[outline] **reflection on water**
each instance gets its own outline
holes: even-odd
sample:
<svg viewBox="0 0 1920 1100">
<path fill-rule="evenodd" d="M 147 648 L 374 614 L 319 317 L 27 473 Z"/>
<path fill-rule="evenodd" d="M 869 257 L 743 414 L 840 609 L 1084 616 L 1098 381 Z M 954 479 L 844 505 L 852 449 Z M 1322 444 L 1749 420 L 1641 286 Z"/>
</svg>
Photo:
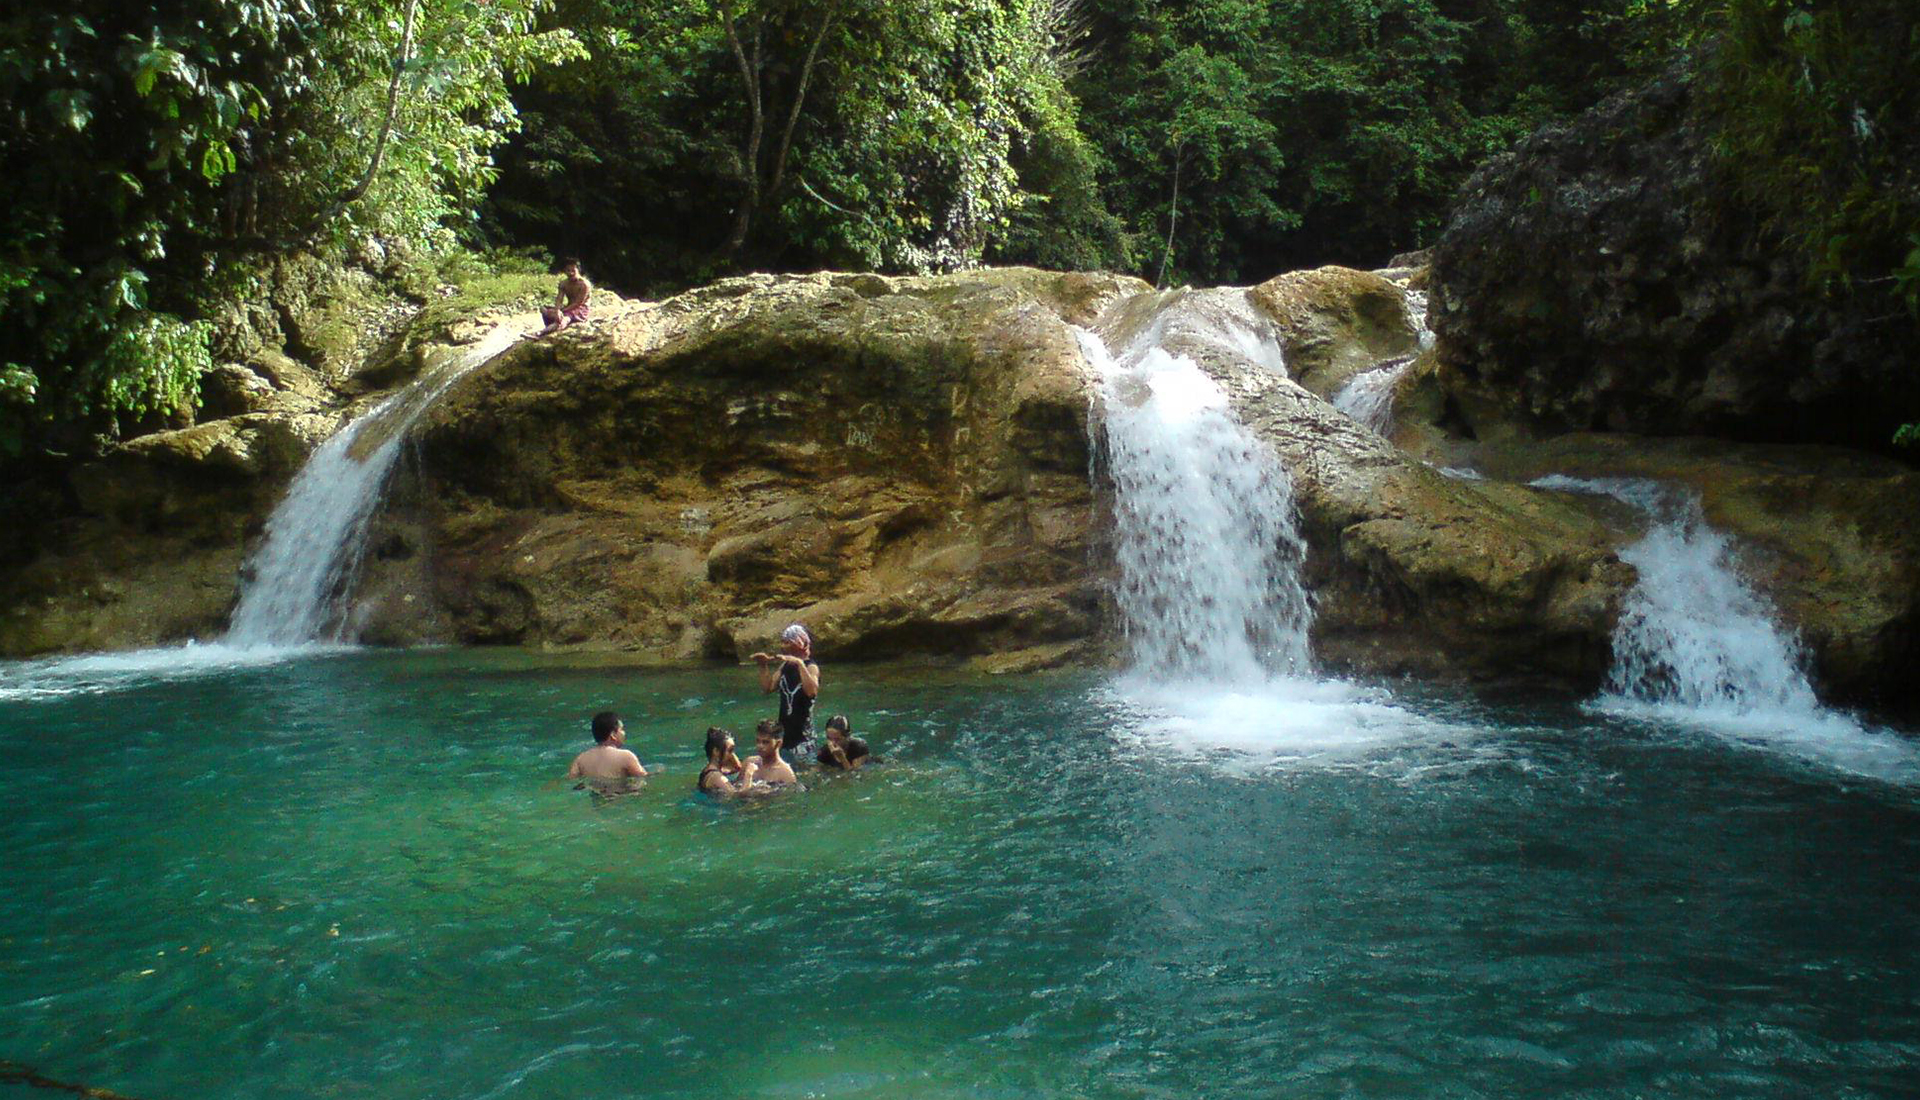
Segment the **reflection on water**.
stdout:
<svg viewBox="0 0 1920 1100">
<path fill-rule="evenodd" d="M 0 701 L 0 843 L 14 888 L 0 900 L 0 1057 L 134 1096 L 1241 1097 L 1903 1096 L 1920 1046 L 1911 930 L 1920 924 L 1920 791 L 1567 705 L 1485 703 L 1433 691 L 1315 682 L 1208 698 L 1081 675 L 978 678 L 936 672 L 840 669 L 828 689 L 889 766 L 851 776 L 804 772 L 805 791 L 745 806 L 693 794 L 705 726 L 749 727 L 767 705 L 748 671 L 651 672 L 505 653 L 351 654 L 124 683 L 116 690 Z M 611 704 L 654 778 L 621 797 L 592 800 L 562 781 L 590 714 Z"/>
</svg>

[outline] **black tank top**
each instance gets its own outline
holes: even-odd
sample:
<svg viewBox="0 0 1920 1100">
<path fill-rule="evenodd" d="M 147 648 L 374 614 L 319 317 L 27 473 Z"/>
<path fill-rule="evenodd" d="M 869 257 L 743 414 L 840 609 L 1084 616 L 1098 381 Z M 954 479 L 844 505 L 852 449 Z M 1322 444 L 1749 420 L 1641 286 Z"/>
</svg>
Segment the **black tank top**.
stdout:
<svg viewBox="0 0 1920 1100">
<path fill-rule="evenodd" d="M 780 694 L 779 721 L 783 731 L 783 748 L 793 748 L 806 740 L 812 733 L 812 714 L 816 700 L 803 689 L 799 665 L 784 663 L 777 687 Z"/>
<path fill-rule="evenodd" d="M 703 768 L 696 780 L 696 787 L 697 791 L 705 792 L 707 790 L 705 786 L 705 779 L 708 774 L 713 773 L 721 773 L 724 780 L 724 770 L 717 766 L 710 763 Z"/>
</svg>

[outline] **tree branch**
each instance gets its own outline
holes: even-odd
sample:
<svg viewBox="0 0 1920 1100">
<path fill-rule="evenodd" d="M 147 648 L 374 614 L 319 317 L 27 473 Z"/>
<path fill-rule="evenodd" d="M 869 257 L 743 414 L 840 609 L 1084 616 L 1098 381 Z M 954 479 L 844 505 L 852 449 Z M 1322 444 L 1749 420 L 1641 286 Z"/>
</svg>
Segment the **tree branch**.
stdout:
<svg viewBox="0 0 1920 1100">
<path fill-rule="evenodd" d="M 735 252 L 743 245 L 760 199 L 759 174 L 759 156 L 764 127 L 763 107 L 759 76 L 761 68 L 761 38 L 756 32 L 751 61 L 741 42 L 731 0 L 719 0 L 717 5 L 726 39 L 739 69 L 749 110 L 749 133 L 743 158 L 746 188 L 727 239 L 721 246 L 720 253 L 726 255 Z"/>
<path fill-rule="evenodd" d="M 275 238 L 250 237 L 218 242 L 223 250 L 236 251 L 288 250 L 312 245 L 330 223 L 366 194 L 378 172 L 397 119 L 400 89 L 405 71 L 412 59 L 412 48 L 419 0 L 406 0 L 401 41 L 395 56 L 386 101 L 384 117 L 369 163 L 357 183 L 313 218 L 306 228 L 287 237 Z"/>
<path fill-rule="evenodd" d="M 768 196 L 777 193 L 781 185 L 794 131 L 804 103 L 820 49 L 838 13 L 839 6 L 837 2 L 829 5 L 821 24 L 810 45 L 801 70 L 796 90 L 773 162 L 771 180 L 767 189 Z"/>
</svg>

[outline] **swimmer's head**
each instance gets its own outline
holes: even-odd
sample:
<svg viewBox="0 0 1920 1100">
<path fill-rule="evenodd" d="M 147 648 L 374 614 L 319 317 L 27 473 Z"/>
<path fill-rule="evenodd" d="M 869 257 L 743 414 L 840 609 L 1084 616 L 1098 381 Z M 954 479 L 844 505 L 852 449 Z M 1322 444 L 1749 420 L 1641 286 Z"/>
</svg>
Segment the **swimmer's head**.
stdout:
<svg viewBox="0 0 1920 1100">
<path fill-rule="evenodd" d="M 811 649 L 811 640 L 810 633 L 802 624 L 794 623 L 788 626 L 782 631 L 781 640 L 784 646 L 789 647 L 796 653 L 809 653 Z"/>
<path fill-rule="evenodd" d="M 734 737 L 730 731 L 720 727 L 709 727 L 706 732 L 705 750 L 708 762 L 716 762 L 724 758 L 734 748 Z"/>
<path fill-rule="evenodd" d="M 622 720 L 615 711 L 603 711 L 593 716 L 591 726 L 593 739 L 600 744 L 606 744 L 615 734 L 624 732 Z"/>
<path fill-rule="evenodd" d="M 850 736 L 850 728 L 848 718 L 843 715 L 834 715 L 827 720 L 825 727 L 825 733 L 828 740 L 835 743 L 843 741 Z"/>
<path fill-rule="evenodd" d="M 757 750 L 764 756 L 771 756 L 778 748 L 782 739 L 782 730 L 778 723 L 771 719 L 763 719 L 757 724 L 755 733 Z"/>
</svg>

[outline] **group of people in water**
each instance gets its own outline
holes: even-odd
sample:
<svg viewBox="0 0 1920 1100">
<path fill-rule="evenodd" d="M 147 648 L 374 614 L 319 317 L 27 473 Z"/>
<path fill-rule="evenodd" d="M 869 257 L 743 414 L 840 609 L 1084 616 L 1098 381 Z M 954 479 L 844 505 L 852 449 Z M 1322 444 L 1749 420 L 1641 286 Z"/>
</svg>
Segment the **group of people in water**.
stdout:
<svg viewBox="0 0 1920 1100">
<path fill-rule="evenodd" d="M 820 668 L 812 658 L 812 638 L 804 626 L 795 622 L 782 632 L 778 653 L 753 653 L 763 693 L 779 692 L 778 717 L 759 721 L 755 730 L 755 754 L 743 761 L 737 754 L 734 733 L 721 727 L 708 727 L 704 747 L 706 761 L 695 782 L 698 792 L 723 797 L 769 794 L 798 785 L 795 771 L 787 756 L 803 760 L 810 754 L 823 769 L 855 771 L 873 759 L 868 744 L 853 735 L 847 717 L 835 714 L 825 722 L 824 744 L 815 747 L 812 718 L 820 687 Z M 595 745 L 576 756 L 566 776 L 589 783 L 632 782 L 649 774 L 636 755 L 625 747 L 625 726 L 616 712 L 605 711 L 593 716 L 592 731 Z"/>
</svg>

